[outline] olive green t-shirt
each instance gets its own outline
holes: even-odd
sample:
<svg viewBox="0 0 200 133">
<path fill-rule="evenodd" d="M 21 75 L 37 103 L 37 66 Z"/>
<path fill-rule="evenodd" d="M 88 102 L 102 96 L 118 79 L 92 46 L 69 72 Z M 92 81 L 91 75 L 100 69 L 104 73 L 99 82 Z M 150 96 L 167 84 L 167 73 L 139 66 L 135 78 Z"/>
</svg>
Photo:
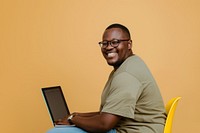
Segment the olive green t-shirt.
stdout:
<svg viewBox="0 0 200 133">
<path fill-rule="evenodd" d="M 106 84 L 103 92 L 102 93 L 101 104 L 100 111 L 103 112 L 110 113 L 115 115 L 122 116 L 122 118 L 115 128 L 116 128 L 117 133 L 163 133 L 164 126 L 166 117 L 165 110 L 162 98 L 158 87 L 152 75 L 147 67 L 140 57 L 135 55 L 126 59 L 120 67 L 116 71 L 112 71 Z"/>
</svg>

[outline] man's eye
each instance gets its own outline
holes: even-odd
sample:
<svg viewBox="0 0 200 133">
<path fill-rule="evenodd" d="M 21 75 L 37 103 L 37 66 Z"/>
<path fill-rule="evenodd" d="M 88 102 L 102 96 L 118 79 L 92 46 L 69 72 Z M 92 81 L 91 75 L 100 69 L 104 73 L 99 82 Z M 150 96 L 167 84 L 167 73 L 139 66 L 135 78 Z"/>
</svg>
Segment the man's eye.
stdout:
<svg viewBox="0 0 200 133">
<path fill-rule="evenodd" d="M 117 40 L 113 41 L 112 40 L 112 44 L 118 44 L 120 42 Z"/>
</svg>

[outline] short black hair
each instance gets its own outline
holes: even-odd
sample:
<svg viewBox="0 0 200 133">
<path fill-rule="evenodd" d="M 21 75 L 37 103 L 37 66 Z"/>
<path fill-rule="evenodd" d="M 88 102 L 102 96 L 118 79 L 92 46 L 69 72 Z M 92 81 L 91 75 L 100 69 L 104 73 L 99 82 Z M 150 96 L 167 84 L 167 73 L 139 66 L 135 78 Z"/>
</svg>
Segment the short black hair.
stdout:
<svg viewBox="0 0 200 133">
<path fill-rule="evenodd" d="M 123 25 L 116 23 L 115 23 L 110 25 L 105 29 L 107 30 L 113 28 L 119 28 L 126 33 L 127 33 L 127 34 L 130 40 L 131 36 L 130 33 L 128 29 L 128 28 Z"/>
</svg>

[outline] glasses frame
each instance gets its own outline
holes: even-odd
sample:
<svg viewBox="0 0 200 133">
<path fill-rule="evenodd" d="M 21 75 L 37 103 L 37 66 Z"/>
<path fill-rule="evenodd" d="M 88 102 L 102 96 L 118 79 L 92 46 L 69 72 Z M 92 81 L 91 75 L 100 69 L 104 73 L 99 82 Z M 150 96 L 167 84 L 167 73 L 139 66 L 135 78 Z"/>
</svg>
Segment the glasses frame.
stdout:
<svg viewBox="0 0 200 133">
<path fill-rule="evenodd" d="M 109 45 L 115 48 L 119 46 L 120 43 L 124 41 L 130 41 L 130 39 L 114 39 L 110 41 L 102 41 L 98 43 L 101 48 L 105 48 L 109 46 L 107 45 Z"/>
</svg>

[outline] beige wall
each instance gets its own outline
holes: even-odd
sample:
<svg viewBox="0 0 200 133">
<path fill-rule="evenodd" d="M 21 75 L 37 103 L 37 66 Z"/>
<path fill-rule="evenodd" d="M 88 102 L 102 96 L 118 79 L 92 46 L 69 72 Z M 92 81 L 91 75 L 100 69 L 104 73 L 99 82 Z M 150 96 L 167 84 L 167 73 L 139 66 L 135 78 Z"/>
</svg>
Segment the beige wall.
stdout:
<svg viewBox="0 0 200 133">
<path fill-rule="evenodd" d="M 182 97 L 175 116 L 173 129 L 174 133 L 195 133 L 199 132 L 200 118 L 200 96 L 199 98 L 200 74 L 200 4 L 200 0 L 100 0 L 31 0 L 0 0 L 0 87 L 0 122 L 1 132 L 8 133 L 41 133 L 52 127 L 50 119 L 41 92 L 40 88 L 55 85 L 61 85 L 65 94 L 65 96 L 72 111 L 93 111 L 97 110 L 100 102 L 100 95 L 105 82 L 109 73 L 112 68 L 108 67 L 102 56 L 99 48 L 97 42 L 101 40 L 101 36 L 104 29 L 110 24 L 116 22 L 124 24 L 130 29 L 134 43 L 133 49 L 135 53 L 142 57 L 146 62 L 154 75 L 161 90 L 165 103 L 171 98 L 177 96 L 182 96 Z"/>
</svg>

